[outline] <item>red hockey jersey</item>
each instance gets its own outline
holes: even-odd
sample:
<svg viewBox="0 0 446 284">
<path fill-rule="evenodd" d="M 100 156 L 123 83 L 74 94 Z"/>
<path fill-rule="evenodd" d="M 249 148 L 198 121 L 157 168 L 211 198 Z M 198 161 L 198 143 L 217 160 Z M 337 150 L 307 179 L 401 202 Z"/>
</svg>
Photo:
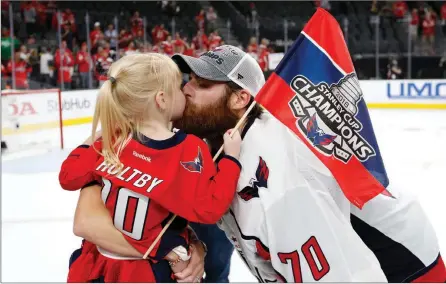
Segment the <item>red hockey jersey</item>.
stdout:
<svg viewBox="0 0 446 284">
<path fill-rule="evenodd" d="M 159 141 L 144 137 L 142 143 L 132 139 L 122 152 L 120 159 L 124 166 L 123 171 L 116 176 L 114 167 L 106 167 L 102 157 L 91 147 L 87 148 L 81 146 L 74 150 L 64 162 L 59 175 L 59 180 L 62 187 L 68 190 L 76 190 L 89 183 L 99 175 L 119 187 L 124 187 L 139 194 L 146 196 L 167 210 L 192 222 L 209 223 L 216 223 L 227 210 L 233 198 L 241 167 L 240 163 L 230 156 L 223 156 L 218 165 L 218 173 L 206 143 L 194 135 L 188 135 L 180 131 L 167 140 Z M 101 140 L 95 143 L 97 149 L 101 149 Z M 91 171 L 95 166 L 95 172 Z"/>
<path fill-rule="evenodd" d="M 205 142 L 194 136 L 178 132 L 168 140 L 156 141 L 143 136 L 142 142 L 132 138 L 122 153 L 119 160 L 124 164 L 123 170 L 117 176 L 114 167 L 109 167 L 104 163 L 103 158 L 94 148 L 83 145 L 75 149 L 63 163 L 59 176 L 61 186 L 68 190 L 76 190 L 95 180 L 102 183 L 102 198 L 112 217 L 116 228 L 121 231 L 129 243 L 143 254 L 153 242 L 172 212 L 190 221 L 205 223 L 216 223 L 228 209 L 233 198 L 240 171 L 240 163 L 230 156 L 224 156 L 218 164 L 217 170 Z M 166 233 L 149 256 L 155 260 L 160 260 L 172 249 L 179 245 L 187 245 L 188 241 L 184 225 L 182 229 Z M 101 140 L 95 143 L 95 148 L 101 150 Z M 108 253 L 101 250 L 102 255 L 114 257 Z M 82 279 L 70 277 L 78 281 Z M 101 266 L 106 267 L 101 260 Z"/>
</svg>

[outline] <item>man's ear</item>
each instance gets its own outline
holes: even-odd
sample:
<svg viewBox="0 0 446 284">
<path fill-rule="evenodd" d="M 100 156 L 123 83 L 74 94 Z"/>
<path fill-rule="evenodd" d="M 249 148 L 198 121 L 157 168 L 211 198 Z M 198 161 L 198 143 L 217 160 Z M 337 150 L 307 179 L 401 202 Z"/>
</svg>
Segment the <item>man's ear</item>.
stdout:
<svg viewBox="0 0 446 284">
<path fill-rule="evenodd" d="M 246 108 L 250 101 L 251 97 L 250 93 L 247 90 L 243 89 L 235 92 L 231 95 L 231 97 L 229 101 L 229 107 L 231 110 L 238 111 Z"/>
<path fill-rule="evenodd" d="M 164 92 L 160 91 L 155 96 L 155 101 L 157 108 L 163 111 L 167 109 L 167 103 L 166 96 Z"/>
</svg>

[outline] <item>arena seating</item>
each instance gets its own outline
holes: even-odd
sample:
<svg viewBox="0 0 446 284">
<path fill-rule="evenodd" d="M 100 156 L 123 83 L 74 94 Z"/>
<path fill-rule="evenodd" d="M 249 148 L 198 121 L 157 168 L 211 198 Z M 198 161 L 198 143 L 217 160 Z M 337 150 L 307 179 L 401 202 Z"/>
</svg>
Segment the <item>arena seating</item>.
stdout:
<svg viewBox="0 0 446 284">
<path fill-rule="evenodd" d="M 198 32 L 196 17 L 202 9 L 213 7 L 218 16 L 220 24 L 216 26 L 223 29 L 226 22 L 231 22 L 231 29 L 219 34 L 223 41 L 227 41 L 227 35 L 231 35 L 231 43 L 236 42 L 243 48 L 247 48 L 251 37 L 258 35 L 257 42 L 264 38 L 269 39 L 269 52 L 280 52 L 284 50 L 284 19 L 287 23 L 287 35 L 290 43 L 296 38 L 321 1 L 258 1 L 246 2 L 242 1 L 174 2 L 177 12 L 169 11 L 162 7 L 162 1 L 57 1 L 53 10 L 46 10 L 47 16 L 52 17 L 55 9 L 62 12 L 69 8 L 73 13 L 77 30 L 74 34 L 73 53 L 76 54 L 82 43 L 86 41 L 96 22 L 101 23 L 101 28 L 104 32 L 107 25 L 118 20 L 118 34 L 122 28 L 131 29 L 130 21 L 135 11 L 139 11 L 141 18 L 146 18 L 146 28 L 145 33 L 147 42 L 153 44 L 152 30 L 156 25 L 164 24 L 166 30 L 172 33 L 173 27 L 190 44 Z M 420 16 L 417 39 L 411 39 L 412 70 L 415 77 L 426 73 L 426 68 L 438 69 L 438 63 L 446 48 L 446 27 L 441 10 L 445 2 L 429 1 L 406 2 L 407 8 L 404 19 L 396 18 L 392 11 L 392 2 L 378 2 L 380 21 L 377 31 L 373 20 L 375 15 L 371 13 L 372 1 L 329 1 L 329 9 L 344 30 L 344 35 L 357 68 L 358 75 L 368 78 L 386 76 L 386 62 L 391 55 L 406 59 L 409 48 L 409 24 L 412 8 L 418 8 Z M 8 5 L 12 5 L 13 11 L 14 33 L 20 41 L 30 49 L 36 49 L 39 55 L 42 47 L 49 47 L 53 55 L 59 45 L 57 28 L 50 24 L 39 26 L 35 34 L 30 35 L 24 22 L 23 7 L 26 2 L 2 1 L 2 28 L 9 28 Z M 434 31 L 435 40 L 431 50 L 422 50 L 424 42 L 421 24 L 425 12 L 431 8 L 436 14 L 436 23 Z M 373 76 L 376 56 L 377 39 L 379 40 L 378 47 L 380 66 L 380 74 Z M 11 75 L 4 71 L 8 62 L 2 59 L 2 73 L 2 89 L 5 85 L 3 79 Z M 253 19 L 253 14 L 259 25 L 256 31 Z M 89 31 L 85 21 L 87 13 L 89 17 Z M 425 66 L 426 62 L 432 62 L 433 66 Z M 210 31 L 206 29 L 207 36 L 210 36 Z M 75 69 L 73 77 L 78 76 Z M 36 39 L 30 42 L 31 36 Z M 438 75 L 443 72 L 438 70 Z"/>
</svg>

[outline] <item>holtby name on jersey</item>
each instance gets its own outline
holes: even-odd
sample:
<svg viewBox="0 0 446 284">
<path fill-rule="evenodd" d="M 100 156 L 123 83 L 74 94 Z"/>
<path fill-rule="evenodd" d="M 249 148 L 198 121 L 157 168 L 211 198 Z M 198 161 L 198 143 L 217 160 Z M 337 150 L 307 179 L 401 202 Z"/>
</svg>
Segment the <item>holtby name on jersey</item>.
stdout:
<svg viewBox="0 0 446 284">
<path fill-rule="evenodd" d="M 358 104 L 361 99 L 362 94 L 355 74 L 349 74 L 337 83 L 330 86 L 324 82 L 316 85 L 304 76 L 300 75 L 294 77 L 290 84 L 296 95 L 290 100 L 289 105 L 295 117 L 297 118 L 296 125 L 300 132 L 322 153 L 329 156 L 333 155 L 338 159 L 347 164 L 353 154 L 362 162 L 366 161 L 369 157 L 373 156 L 377 153 L 364 138 L 359 134 L 363 126 L 359 120 L 355 117 L 358 112 Z"/>
</svg>

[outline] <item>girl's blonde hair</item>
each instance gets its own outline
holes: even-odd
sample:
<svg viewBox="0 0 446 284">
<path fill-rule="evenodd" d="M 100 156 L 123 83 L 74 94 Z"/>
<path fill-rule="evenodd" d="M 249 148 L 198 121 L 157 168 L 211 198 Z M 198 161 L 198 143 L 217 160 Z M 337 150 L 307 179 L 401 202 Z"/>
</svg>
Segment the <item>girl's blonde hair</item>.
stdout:
<svg viewBox="0 0 446 284">
<path fill-rule="evenodd" d="M 168 57 L 164 55 L 155 53 L 147 53 L 145 54 L 134 54 L 125 56 L 112 64 L 108 72 L 109 79 L 101 86 L 97 100 L 93 121 L 92 137 L 94 142 L 99 121 L 101 125 L 102 139 L 102 154 L 106 163 L 111 166 L 115 166 L 116 170 L 120 171 L 123 166 L 119 159 L 120 154 L 134 134 L 139 134 L 144 121 L 149 115 L 155 101 L 155 96 L 159 91 L 173 96 L 174 89 L 180 87 L 182 78 L 181 73 L 177 65 Z"/>
</svg>

